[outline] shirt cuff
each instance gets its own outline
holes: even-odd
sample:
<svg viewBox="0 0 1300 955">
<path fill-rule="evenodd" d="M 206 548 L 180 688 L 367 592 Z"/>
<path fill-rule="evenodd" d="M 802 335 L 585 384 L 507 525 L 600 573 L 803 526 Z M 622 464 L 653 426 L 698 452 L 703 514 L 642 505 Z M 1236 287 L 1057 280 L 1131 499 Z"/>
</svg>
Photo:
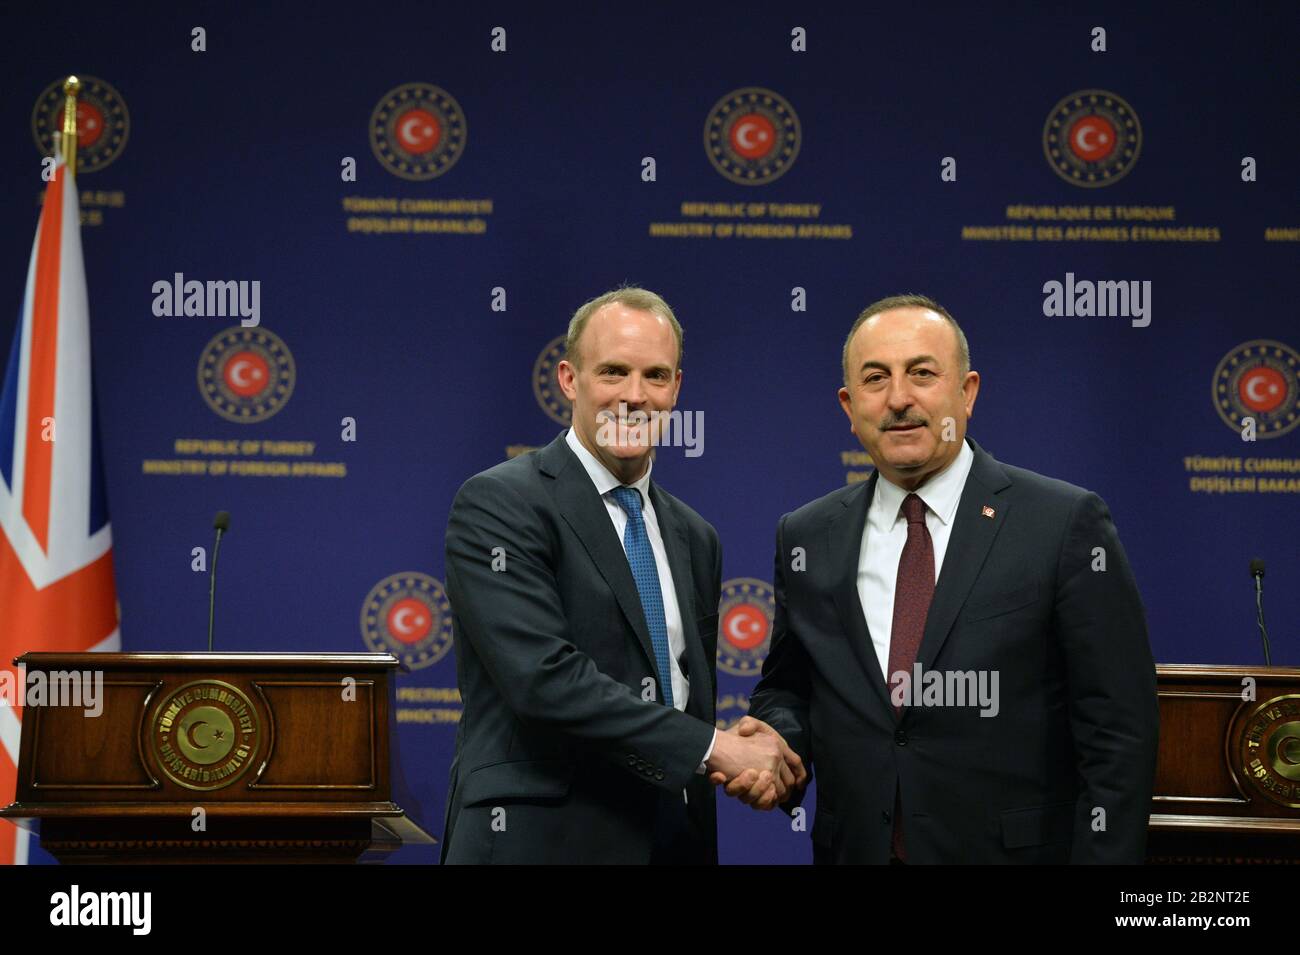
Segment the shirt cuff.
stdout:
<svg viewBox="0 0 1300 955">
<path fill-rule="evenodd" d="M 715 727 L 715 732 L 710 744 L 699 765 L 696 771 L 696 775 L 702 775 L 706 773 L 707 763 L 713 751 L 716 741 L 718 732 Z"/>
</svg>

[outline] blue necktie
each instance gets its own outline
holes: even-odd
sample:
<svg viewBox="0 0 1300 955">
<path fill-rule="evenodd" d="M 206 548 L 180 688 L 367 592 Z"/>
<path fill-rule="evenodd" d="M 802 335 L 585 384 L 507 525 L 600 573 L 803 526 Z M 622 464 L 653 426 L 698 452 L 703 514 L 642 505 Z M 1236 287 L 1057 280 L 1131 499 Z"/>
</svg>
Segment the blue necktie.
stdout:
<svg viewBox="0 0 1300 955">
<path fill-rule="evenodd" d="M 636 488 L 624 486 L 612 489 L 609 493 L 628 516 L 623 542 L 640 598 L 651 638 L 659 673 L 663 702 L 670 707 L 674 705 L 672 687 L 669 644 L 663 600 L 656 562 L 643 519 L 641 495 Z"/>
</svg>

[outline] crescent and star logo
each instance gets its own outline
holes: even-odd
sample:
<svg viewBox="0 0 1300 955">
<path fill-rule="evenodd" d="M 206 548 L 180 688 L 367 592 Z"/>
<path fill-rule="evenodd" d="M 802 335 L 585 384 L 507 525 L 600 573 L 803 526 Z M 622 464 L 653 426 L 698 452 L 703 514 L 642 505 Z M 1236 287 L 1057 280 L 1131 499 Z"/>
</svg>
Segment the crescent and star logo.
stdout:
<svg viewBox="0 0 1300 955">
<path fill-rule="evenodd" d="M 77 175 L 98 171 L 113 162 L 125 148 L 129 133 L 129 114 L 125 103 L 115 88 L 97 77 L 79 75 L 81 86 L 77 103 Z M 32 129 L 37 148 L 43 156 L 55 156 L 55 134 L 62 131 L 66 95 L 63 91 L 64 78 L 60 78 L 45 88 L 37 99 L 32 114 Z"/>
<path fill-rule="evenodd" d="M 456 100 L 442 88 L 428 83 L 408 83 L 391 90 L 377 104 L 370 118 L 370 141 L 375 155 L 389 172 L 404 179 L 419 181 L 432 179 L 445 173 L 457 162 L 465 148 L 467 129 L 464 114 Z"/>
<path fill-rule="evenodd" d="M 227 787 L 240 778 L 256 760 L 261 738 L 261 720 L 249 697 L 240 689 L 224 681 L 204 680 L 186 684 L 163 698 L 150 721 L 151 749 L 164 775 L 187 790 L 208 791 Z"/>
<path fill-rule="evenodd" d="M 1278 804 L 1294 809 L 1300 808 L 1300 694 L 1276 697 L 1260 704 L 1246 718 L 1232 769 L 1240 782 L 1244 781 L 1257 793 Z"/>
<path fill-rule="evenodd" d="M 1212 397 L 1220 417 L 1233 431 L 1240 432 L 1242 418 L 1248 416 L 1256 418 L 1256 435 L 1261 438 L 1273 438 L 1287 433 L 1300 424 L 1300 353 L 1283 343 L 1270 340 L 1254 340 L 1238 346 L 1227 353 L 1216 367 L 1212 382 Z"/>
<path fill-rule="evenodd" d="M 434 578 L 420 572 L 405 572 L 392 575 L 375 585 L 364 600 L 361 613 L 361 629 L 364 642 L 374 652 L 386 652 L 398 657 L 410 669 L 419 669 L 435 664 L 446 656 L 452 646 L 452 624 L 451 609 L 443 585 Z"/>
<path fill-rule="evenodd" d="M 572 405 L 559 387 L 557 372 L 558 363 L 565 357 L 565 344 L 566 336 L 559 336 L 552 340 L 543 348 L 534 365 L 533 372 L 533 390 L 540 407 L 553 420 L 566 427 L 572 425 Z"/>
<path fill-rule="evenodd" d="M 717 647 L 717 665 L 722 671 L 739 676 L 755 676 L 759 674 L 768 651 L 775 608 L 775 597 L 772 588 L 765 582 L 751 578 L 735 578 L 724 583 L 719 608 L 719 637 Z"/>
<path fill-rule="evenodd" d="M 296 368 L 291 352 L 277 335 L 264 329 L 246 329 L 241 326 L 221 332 L 211 340 L 201 353 L 198 368 L 198 387 L 205 401 L 215 412 L 228 420 L 249 424 L 264 421 L 279 412 L 292 394 L 296 380 Z"/>
<path fill-rule="evenodd" d="M 1047 160 L 1057 174 L 1074 185 L 1087 188 L 1106 186 L 1123 178 L 1137 161 L 1142 145 L 1141 123 L 1132 107 L 1122 97 L 1104 90 L 1082 90 L 1063 98 L 1051 111 L 1044 126 L 1043 145 Z"/>
<path fill-rule="evenodd" d="M 790 103 L 774 91 L 758 87 L 748 87 L 733 91 L 720 99 L 706 117 L 704 132 L 706 154 L 716 170 L 731 181 L 747 185 L 762 185 L 773 181 L 785 173 L 797 158 L 802 140 L 799 119 Z"/>
</svg>

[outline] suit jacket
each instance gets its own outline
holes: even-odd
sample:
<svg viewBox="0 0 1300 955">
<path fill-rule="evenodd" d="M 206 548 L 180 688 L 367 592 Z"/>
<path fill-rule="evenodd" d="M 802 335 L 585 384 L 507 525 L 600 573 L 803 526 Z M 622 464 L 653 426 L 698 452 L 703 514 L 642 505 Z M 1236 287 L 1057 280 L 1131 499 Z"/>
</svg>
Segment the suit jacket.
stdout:
<svg viewBox="0 0 1300 955">
<path fill-rule="evenodd" d="M 714 736 L 715 664 L 721 559 L 718 535 L 697 513 L 650 481 L 650 496 L 663 535 L 686 639 L 684 669 L 691 683 L 686 712 L 641 698 L 645 679 L 659 680 L 652 645 L 632 571 L 609 515 L 589 476 L 561 435 L 547 447 L 497 465 L 465 482 L 455 497 L 446 536 L 446 568 L 459 686 L 464 706 L 451 770 L 442 860 L 451 863 L 649 863 L 658 808 L 666 794 L 680 804 L 686 789 L 689 826 L 701 861 L 717 863 L 714 789 L 697 769 Z"/>
<path fill-rule="evenodd" d="M 897 790 L 908 863 L 1140 863 L 1144 856 L 1157 747 L 1158 717 L 1154 667 L 1140 595 L 1107 508 L 1091 491 L 1005 465 L 969 441 L 975 457 L 959 503 L 917 658 L 925 671 L 998 671 L 1000 711 L 984 717 L 977 706 L 909 706 L 897 720 L 864 616 L 856 581 L 864 525 L 878 477 L 834 492 L 782 517 L 778 528 L 775 574 L 776 606 L 771 648 L 749 712 L 777 729 L 817 775 L 817 809 L 812 832 L 815 862 L 884 864 L 889 859 Z M 806 552 L 801 566 L 790 559 L 798 546 Z"/>
</svg>

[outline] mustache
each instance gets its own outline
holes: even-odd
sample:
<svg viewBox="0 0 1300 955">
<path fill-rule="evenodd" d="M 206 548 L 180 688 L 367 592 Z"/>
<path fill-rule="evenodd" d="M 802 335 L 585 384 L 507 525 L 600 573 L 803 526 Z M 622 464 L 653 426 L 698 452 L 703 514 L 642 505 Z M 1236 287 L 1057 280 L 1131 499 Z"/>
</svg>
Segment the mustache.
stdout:
<svg viewBox="0 0 1300 955">
<path fill-rule="evenodd" d="M 882 421 L 878 426 L 881 431 L 887 430 L 893 428 L 909 426 L 925 426 L 929 423 L 925 419 L 916 415 L 906 413 L 900 416 L 891 415 Z"/>
</svg>

